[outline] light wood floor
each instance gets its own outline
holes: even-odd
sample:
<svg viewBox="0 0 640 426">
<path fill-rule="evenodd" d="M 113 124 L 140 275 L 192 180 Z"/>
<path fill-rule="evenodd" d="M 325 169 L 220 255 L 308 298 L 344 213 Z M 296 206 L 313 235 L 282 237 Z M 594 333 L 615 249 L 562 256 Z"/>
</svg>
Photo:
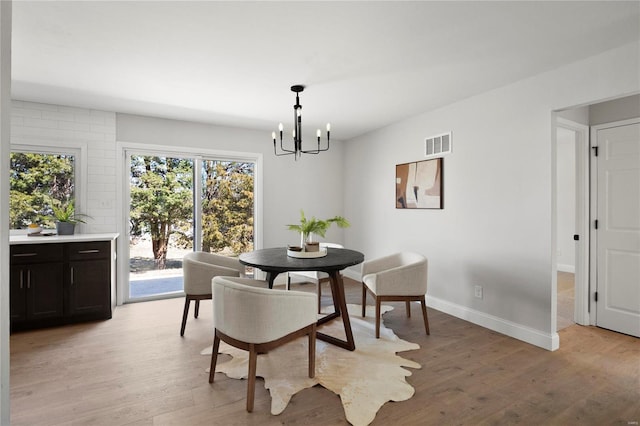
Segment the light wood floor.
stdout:
<svg viewBox="0 0 640 426">
<path fill-rule="evenodd" d="M 208 384 L 206 370 L 210 358 L 199 354 L 212 340 L 210 303 L 203 303 L 200 319 L 189 318 L 184 339 L 179 337 L 183 299 L 174 299 L 121 306 L 109 321 L 11 335 L 11 407 L 12 425 L 249 425 L 346 425 L 339 397 L 322 387 L 307 389 L 294 396 L 287 409 L 279 416 L 269 415 L 270 399 L 259 379 L 254 413 L 245 413 L 246 381 L 232 380 L 220 373 L 213 385 Z M 426 337 L 417 306 L 411 319 L 405 317 L 402 303 L 392 304 L 397 309 L 385 315 L 385 324 L 403 338 L 421 345 L 421 349 L 402 354 L 424 366 L 407 379 L 416 389 L 416 395 L 408 401 L 387 403 L 378 413 L 373 425 L 428 425 L 479 424 L 574 425 L 637 424 L 640 419 L 640 343 L 638 339 L 592 327 L 571 326 L 560 331 L 561 349 L 550 352 L 504 336 L 434 310 L 429 310 L 431 335 Z M 359 303 L 360 286 L 347 279 L 348 302 Z M 302 285 L 301 289 L 313 291 L 313 285 Z"/>
<path fill-rule="evenodd" d="M 572 273 L 558 271 L 557 276 L 557 331 L 561 330 L 571 325 L 575 325 L 574 316 L 575 290 L 575 275 Z"/>
</svg>

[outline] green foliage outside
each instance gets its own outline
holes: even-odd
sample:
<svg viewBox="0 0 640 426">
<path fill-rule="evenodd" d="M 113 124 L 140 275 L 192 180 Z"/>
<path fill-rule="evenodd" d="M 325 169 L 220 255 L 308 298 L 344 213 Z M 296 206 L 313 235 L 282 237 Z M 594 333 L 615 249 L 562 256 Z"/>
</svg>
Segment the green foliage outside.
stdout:
<svg viewBox="0 0 640 426">
<path fill-rule="evenodd" d="M 187 159 L 147 156 L 132 156 L 131 161 L 131 170 L 130 193 L 131 200 L 130 219 L 130 231 L 132 236 L 138 236 L 148 233 L 151 237 L 154 260 L 159 269 L 165 268 L 170 235 L 188 228 L 192 220 L 193 202 L 192 196 L 193 180 L 193 162 Z"/>
<path fill-rule="evenodd" d="M 254 200 L 253 187 L 254 164 L 250 163 L 205 161 L 204 166 L 204 174 L 202 216 L 202 227 L 203 231 L 202 250 L 216 252 L 228 249 L 237 254 L 253 250 L 253 204 Z"/>
<path fill-rule="evenodd" d="M 32 223 L 51 228 L 55 227 L 52 207 L 61 205 L 68 202 L 73 202 L 74 186 L 74 156 L 68 155 L 11 152 L 10 157 L 10 174 L 9 178 L 10 192 L 10 229 L 23 229 Z"/>
<path fill-rule="evenodd" d="M 193 220 L 193 164 L 192 160 L 147 156 L 132 157 L 131 170 L 131 236 L 151 235 L 154 259 L 158 268 L 163 269 L 165 265 L 171 235 L 179 245 L 190 246 L 192 242 Z M 229 250 L 236 254 L 251 250 L 253 246 L 253 164 L 247 163 L 212 161 L 203 161 L 202 250 L 215 252 Z"/>
</svg>

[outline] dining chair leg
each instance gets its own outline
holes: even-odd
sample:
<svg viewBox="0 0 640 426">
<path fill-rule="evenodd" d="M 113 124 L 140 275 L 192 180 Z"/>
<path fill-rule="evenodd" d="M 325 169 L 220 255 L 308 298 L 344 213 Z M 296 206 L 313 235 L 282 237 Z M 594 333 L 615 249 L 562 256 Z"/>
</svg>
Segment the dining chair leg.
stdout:
<svg viewBox="0 0 640 426">
<path fill-rule="evenodd" d="M 365 284 L 363 282 L 362 285 L 362 315 L 363 319 L 365 317 L 366 309 L 366 295 L 367 289 Z"/>
<path fill-rule="evenodd" d="M 317 291 L 318 313 L 321 313 L 321 306 L 322 288 L 322 282 L 323 281 L 319 280 L 317 282 Z"/>
<path fill-rule="evenodd" d="M 312 324 L 311 330 L 308 336 L 309 355 L 309 378 L 315 378 L 315 365 L 316 343 L 316 325 Z"/>
<path fill-rule="evenodd" d="M 199 314 L 200 300 L 198 299 L 195 300 L 195 305 L 194 318 L 198 318 Z"/>
<path fill-rule="evenodd" d="M 380 332 L 381 312 L 381 301 L 379 297 L 376 297 L 376 338 L 380 338 Z"/>
<path fill-rule="evenodd" d="M 256 379 L 257 357 L 257 352 L 254 344 L 249 344 L 249 365 L 247 395 L 247 404 L 246 408 L 248 412 L 252 412 L 254 404 L 255 388 Z"/>
<path fill-rule="evenodd" d="M 180 336 L 184 336 L 188 314 L 190 302 L 191 301 L 188 295 L 186 296 L 185 297 L 185 303 L 183 313 L 182 323 L 181 325 Z"/>
<path fill-rule="evenodd" d="M 216 334 L 214 337 L 212 352 L 211 362 L 210 366 L 209 383 L 213 383 L 214 382 L 215 370 L 217 362 L 218 351 L 219 349 L 220 339 Z"/>
<path fill-rule="evenodd" d="M 411 310 L 410 301 L 407 300 L 405 303 L 406 303 L 406 312 L 407 318 L 410 318 L 411 316 Z"/>
<path fill-rule="evenodd" d="M 422 296 L 421 301 L 421 305 L 422 309 L 423 317 L 426 333 L 428 335 L 430 335 L 430 332 L 428 318 L 427 314 L 425 296 Z"/>
</svg>

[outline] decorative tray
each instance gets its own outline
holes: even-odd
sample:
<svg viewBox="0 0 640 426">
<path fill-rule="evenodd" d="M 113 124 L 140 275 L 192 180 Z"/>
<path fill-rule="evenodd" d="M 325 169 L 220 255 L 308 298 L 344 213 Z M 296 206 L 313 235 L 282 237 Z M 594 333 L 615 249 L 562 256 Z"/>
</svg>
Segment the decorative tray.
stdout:
<svg viewBox="0 0 640 426">
<path fill-rule="evenodd" d="M 57 235 L 56 232 L 46 232 L 42 231 L 44 232 L 38 232 L 28 233 L 27 236 L 30 237 L 35 237 L 52 236 Z"/>
<path fill-rule="evenodd" d="M 318 251 L 314 252 L 296 251 L 294 251 L 287 249 L 287 254 L 289 257 L 300 258 L 316 258 L 323 257 L 327 255 L 327 251 L 324 247 Z"/>
</svg>

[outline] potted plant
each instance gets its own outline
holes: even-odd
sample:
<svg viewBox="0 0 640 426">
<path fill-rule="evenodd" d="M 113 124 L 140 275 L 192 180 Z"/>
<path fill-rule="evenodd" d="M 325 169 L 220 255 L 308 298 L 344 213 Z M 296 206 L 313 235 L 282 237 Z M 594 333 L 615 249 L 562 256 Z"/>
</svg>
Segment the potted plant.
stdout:
<svg viewBox="0 0 640 426">
<path fill-rule="evenodd" d="M 75 212 L 75 207 L 73 202 L 68 202 L 66 203 L 61 203 L 58 205 L 52 205 L 51 207 L 56 226 L 56 231 L 58 235 L 73 235 L 75 231 L 75 227 L 76 223 L 86 223 L 81 217 L 89 217 L 89 216 Z"/>
<path fill-rule="evenodd" d="M 324 237 L 328 229 L 334 222 L 338 227 L 345 228 L 350 226 L 350 224 L 344 217 L 338 216 L 325 220 L 321 220 L 314 217 L 307 219 L 302 209 L 299 224 L 288 224 L 287 226 L 289 230 L 300 232 L 301 238 L 301 247 L 305 247 L 305 251 L 317 251 L 319 243 L 313 241 L 313 235 L 316 234 L 322 237 Z"/>
</svg>

